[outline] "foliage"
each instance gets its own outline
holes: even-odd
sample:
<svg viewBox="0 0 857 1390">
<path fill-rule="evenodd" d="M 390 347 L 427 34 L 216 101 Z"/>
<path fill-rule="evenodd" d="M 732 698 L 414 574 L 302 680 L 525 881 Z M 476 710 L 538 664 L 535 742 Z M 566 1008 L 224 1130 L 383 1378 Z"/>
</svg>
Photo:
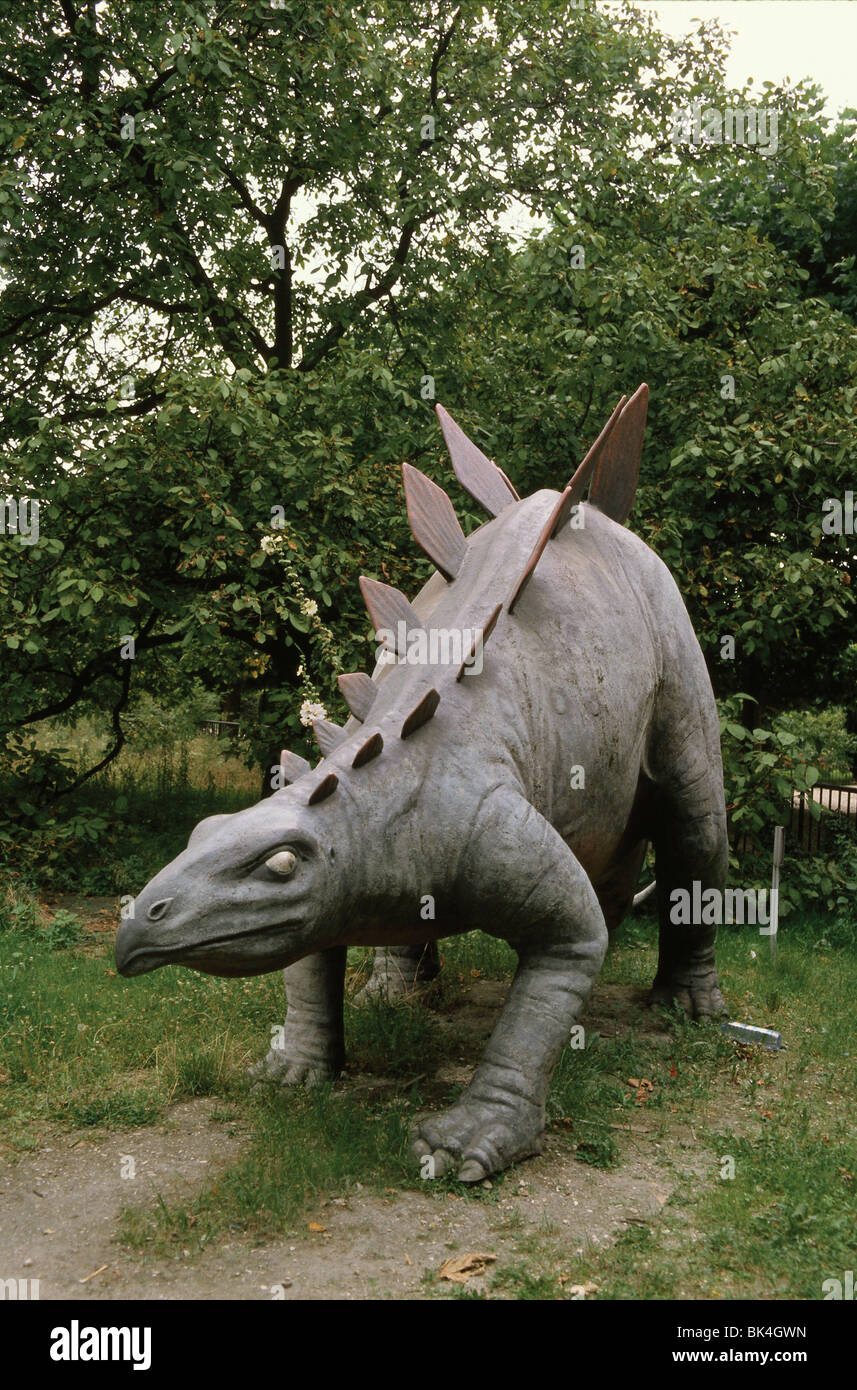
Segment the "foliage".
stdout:
<svg viewBox="0 0 857 1390">
<path fill-rule="evenodd" d="M 497 458 L 523 494 L 539 486 L 562 487 L 614 404 L 618 391 L 648 379 L 651 393 L 644 460 L 632 525 L 669 566 L 682 592 L 706 655 L 718 695 L 748 690 L 765 708 L 810 701 L 818 695 L 820 672 L 824 672 L 826 697 L 852 704 L 854 685 L 843 659 L 853 640 L 857 557 L 850 537 L 822 533 L 826 498 L 842 498 L 853 481 L 855 458 L 853 415 L 857 393 L 857 330 L 846 317 L 822 304 L 803 301 L 795 267 L 750 233 L 716 227 L 695 195 L 650 199 L 636 189 L 637 206 L 610 227 L 601 215 L 544 235 L 482 282 L 476 302 L 479 331 L 464 336 L 456 358 L 469 358 L 473 432 L 484 451 Z M 575 246 L 586 249 L 586 267 L 574 266 Z M 473 278 L 464 272 L 460 293 Z"/>
<path fill-rule="evenodd" d="M 787 717 L 776 717 L 769 729 L 758 726 L 749 728 L 741 722 L 744 703 L 754 704 L 752 697 L 740 694 L 720 702 L 720 725 L 727 807 L 732 828 L 742 834 L 756 835 L 765 828 L 788 821 L 794 791 L 809 791 L 819 780 L 819 768 L 807 761 L 806 743 L 800 748 L 797 735 L 789 730 Z"/>
<path fill-rule="evenodd" d="M 830 706 L 825 708 L 810 708 L 786 711 L 779 716 L 777 724 L 782 731 L 793 734 L 796 740 L 795 755 L 803 761 L 818 766 L 821 781 L 834 783 L 847 781 L 857 756 L 857 738 L 847 727 L 845 710 L 841 707 Z"/>
<path fill-rule="evenodd" d="M 811 856 L 797 852 L 787 856 L 782 873 L 781 915 L 824 909 L 828 915 L 817 937 L 817 943 L 826 946 L 846 944 L 853 949 L 857 941 L 857 827 L 837 825 L 832 816 L 826 827 L 826 838 L 822 852 Z"/>
<path fill-rule="evenodd" d="M 16 938 L 23 944 L 42 946 L 52 951 L 63 951 L 80 942 L 83 932 L 83 923 L 78 914 L 61 908 L 54 912 L 46 928 L 42 925 L 42 913 L 36 893 L 18 875 L 10 875 L 6 880 L 0 894 L 0 936 L 6 934 L 8 941 Z"/>
<path fill-rule="evenodd" d="M 802 270 L 806 298 L 822 299 L 854 318 L 857 313 L 857 235 L 857 163 L 857 109 L 844 110 L 835 124 L 823 114 L 824 97 L 817 85 L 804 83 L 801 95 L 805 110 L 804 131 L 813 137 L 804 143 L 801 160 L 773 178 L 764 177 L 758 167 L 741 170 L 741 178 L 721 170 L 708 186 L 710 205 L 720 219 L 732 226 L 750 226 L 790 256 Z M 772 96 L 777 97 L 772 84 L 765 84 Z"/>
<path fill-rule="evenodd" d="M 74 795 L 74 815 L 63 815 L 60 808 L 49 807 L 33 816 L 28 826 L 10 825 L 6 842 L 0 848 L 0 870 L 10 877 L 25 872 L 44 889 L 87 894 L 133 895 L 167 862 L 183 850 L 192 827 L 207 814 L 236 812 L 257 799 L 257 780 L 229 751 L 228 741 L 199 733 L 192 741 L 172 746 L 139 749 L 130 741 L 117 761 L 88 782 Z M 93 716 L 79 728 L 59 731 L 74 765 L 85 764 L 104 737 Z"/>
<path fill-rule="evenodd" d="M 727 806 L 733 843 L 733 880 L 738 876 L 744 888 L 766 888 L 770 882 L 773 826 L 786 827 L 786 857 L 783 868 L 779 910 L 782 918 L 823 906 L 831 915 L 831 931 L 857 922 L 857 826 L 831 814 L 811 793 L 821 778 L 822 754 L 831 747 L 849 748 L 848 736 L 843 733 L 842 711 L 783 713 L 770 721 L 771 728 L 749 727 L 742 722 L 752 703 L 750 697 L 738 695 L 720 702 L 722 747 Z M 806 814 L 824 823 L 824 839 L 820 851 L 810 855 L 792 840 L 796 813 L 794 793 L 804 792 Z"/>
<path fill-rule="evenodd" d="M 64 950 L 80 942 L 83 932 L 83 923 L 79 915 L 65 909 L 59 909 L 53 915 L 45 935 L 46 944 L 53 950 Z"/>
<path fill-rule="evenodd" d="M 12 932 L 27 937 L 34 935 L 38 929 L 40 910 L 37 896 L 30 886 L 18 876 L 7 876 L 0 887 L 0 933 Z"/>
<path fill-rule="evenodd" d="M 366 628 L 353 582 L 360 567 L 400 578 L 406 533 L 394 479 L 399 460 L 439 451 L 424 383 L 450 360 L 455 344 L 437 333 L 426 343 L 446 281 L 466 266 L 485 266 L 510 236 L 497 230 L 497 216 L 511 205 L 542 215 L 598 180 L 629 142 L 663 134 L 673 102 L 691 98 L 722 59 L 723 41 L 715 25 L 681 47 L 629 9 L 612 16 L 542 0 L 512 14 L 505 5 L 301 4 L 230 0 L 215 12 L 191 4 L 126 10 L 19 2 L 9 5 L 0 66 L 0 200 L 6 215 L 0 331 L 5 343 L 4 483 L 11 495 L 42 499 L 41 538 L 32 547 L 7 536 L 0 548 L 0 606 L 8 706 L 0 736 L 28 786 L 12 807 L 20 822 L 80 784 L 58 756 L 36 751 L 26 737 L 33 726 L 86 700 L 110 712 L 114 737 L 102 760 L 119 755 L 135 685 L 159 695 L 198 675 L 219 690 L 262 690 L 249 747 L 264 766 L 289 734 L 301 741 L 296 685 L 330 690 L 336 663 L 364 665 Z M 285 575 L 260 546 L 276 508 L 283 508 L 293 573 Z M 652 77 L 679 58 L 671 79 Z M 318 604 L 319 627 L 303 609 Z"/>
</svg>

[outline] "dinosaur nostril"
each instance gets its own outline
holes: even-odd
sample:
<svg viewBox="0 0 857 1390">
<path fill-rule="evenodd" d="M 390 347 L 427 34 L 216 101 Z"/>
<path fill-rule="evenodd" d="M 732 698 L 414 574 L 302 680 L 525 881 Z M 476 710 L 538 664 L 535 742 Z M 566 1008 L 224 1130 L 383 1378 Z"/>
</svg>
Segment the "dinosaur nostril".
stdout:
<svg viewBox="0 0 857 1390">
<path fill-rule="evenodd" d="M 160 920 L 165 914 L 173 898 L 169 897 L 153 903 L 147 913 L 148 920 Z"/>
</svg>

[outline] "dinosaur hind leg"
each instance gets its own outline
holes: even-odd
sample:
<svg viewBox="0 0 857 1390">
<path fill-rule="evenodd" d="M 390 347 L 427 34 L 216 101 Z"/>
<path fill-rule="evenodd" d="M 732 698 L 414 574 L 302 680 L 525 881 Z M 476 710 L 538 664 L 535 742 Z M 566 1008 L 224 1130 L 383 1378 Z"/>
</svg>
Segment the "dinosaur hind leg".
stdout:
<svg viewBox="0 0 857 1390">
<path fill-rule="evenodd" d="M 647 839 L 642 839 L 625 852 L 610 868 L 608 876 L 594 885 L 609 933 L 613 931 L 624 919 L 631 909 L 647 847 Z"/>
<path fill-rule="evenodd" d="M 344 1062 L 343 1011 L 344 977 L 347 951 L 345 947 L 334 947 L 305 957 L 283 971 L 288 1002 L 285 1024 L 275 1031 L 271 1047 L 265 1058 L 248 1070 L 251 1081 L 275 1081 L 283 1085 L 314 1084 L 338 1077 Z"/>
<path fill-rule="evenodd" d="M 438 949 L 435 941 L 426 944 L 382 947 L 376 948 L 372 973 L 368 981 L 355 997 L 354 1002 L 361 1003 L 372 997 L 380 997 L 393 1001 L 410 995 L 417 988 L 435 978 L 440 969 Z"/>
<path fill-rule="evenodd" d="M 677 1004 L 694 1018 L 725 1013 L 725 1007 L 718 983 L 714 949 L 716 927 L 701 920 L 681 921 L 682 913 L 676 911 L 675 890 L 685 890 L 689 903 L 699 902 L 705 890 L 712 888 L 723 894 L 727 875 L 728 847 L 719 755 L 710 763 L 703 748 L 696 746 L 694 757 L 678 777 L 660 789 L 652 837 L 655 849 L 659 930 L 659 962 L 650 997 L 651 1004 Z M 700 885 L 694 898 L 694 884 Z"/>
</svg>

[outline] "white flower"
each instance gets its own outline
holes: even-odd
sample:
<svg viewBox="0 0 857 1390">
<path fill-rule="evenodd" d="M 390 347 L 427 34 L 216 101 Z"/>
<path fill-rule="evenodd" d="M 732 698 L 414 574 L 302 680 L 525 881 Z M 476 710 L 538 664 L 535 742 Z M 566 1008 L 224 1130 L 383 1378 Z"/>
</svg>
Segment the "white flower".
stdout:
<svg viewBox="0 0 857 1390">
<path fill-rule="evenodd" d="M 315 616 L 318 612 L 318 605 L 315 600 L 305 599 L 301 604 L 301 611 L 308 616 Z"/>
<path fill-rule="evenodd" d="M 322 704 L 305 700 L 302 704 L 300 710 L 300 722 L 305 726 L 309 726 L 319 719 L 323 719 L 327 718 L 325 709 Z"/>
<path fill-rule="evenodd" d="M 284 542 L 284 537 L 280 535 L 265 534 L 260 541 L 260 548 L 267 554 L 275 553 L 283 548 Z"/>
</svg>

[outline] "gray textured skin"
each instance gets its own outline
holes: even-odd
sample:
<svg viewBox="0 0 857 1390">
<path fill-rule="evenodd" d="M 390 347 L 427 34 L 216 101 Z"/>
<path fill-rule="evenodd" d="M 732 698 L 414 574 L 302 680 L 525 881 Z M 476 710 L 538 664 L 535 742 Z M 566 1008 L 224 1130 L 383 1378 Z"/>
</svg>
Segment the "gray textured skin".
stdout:
<svg viewBox="0 0 857 1390">
<path fill-rule="evenodd" d="M 630 907 L 648 839 L 655 843 L 661 950 L 651 998 L 700 1016 L 723 1011 L 714 961 L 714 927 L 670 925 L 670 892 L 693 882 L 723 890 L 727 864 L 727 840 L 717 715 L 706 667 L 678 590 L 666 567 L 642 541 L 590 505 L 583 505 L 584 528 L 568 527 L 549 545 L 512 616 L 505 609 L 485 649 L 483 673 L 454 682 L 454 671 L 395 664 L 376 674 L 380 690 L 365 726 L 349 720 L 349 739 L 304 778 L 246 811 L 200 823 L 184 852 L 145 887 L 117 937 L 119 972 L 132 976 L 173 962 L 218 975 L 249 975 L 287 967 L 288 1008 L 282 1047 L 259 1067 L 291 1083 L 337 1074 L 343 1063 L 342 1001 L 346 948 L 351 945 L 413 946 L 477 928 L 508 941 L 520 957 L 506 1004 L 470 1084 L 451 1109 L 422 1121 L 414 1136 L 415 1155 L 434 1154 L 436 1173 L 453 1170 L 472 1182 L 540 1150 L 549 1082 L 563 1047 L 586 1002 L 606 951 L 608 934 Z M 470 537 L 463 569 L 452 585 L 434 574 L 413 605 L 434 627 L 479 627 L 521 574 L 558 493 L 545 490 L 509 506 Z M 431 685 L 442 694 L 436 715 L 405 742 L 398 737 L 404 718 Z M 352 771 L 353 752 L 378 728 L 385 738 L 382 756 Z M 285 881 L 264 866 L 268 857 L 285 848 L 298 854 L 297 868 Z M 331 770 L 341 779 L 336 793 L 309 807 L 308 793 Z M 427 893 L 436 899 L 435 921 L 422 920 L 419 904 Z M 570 771 L 577 764 L 585 769 L 585 789 L 572 789 Z"/>
</svg>

